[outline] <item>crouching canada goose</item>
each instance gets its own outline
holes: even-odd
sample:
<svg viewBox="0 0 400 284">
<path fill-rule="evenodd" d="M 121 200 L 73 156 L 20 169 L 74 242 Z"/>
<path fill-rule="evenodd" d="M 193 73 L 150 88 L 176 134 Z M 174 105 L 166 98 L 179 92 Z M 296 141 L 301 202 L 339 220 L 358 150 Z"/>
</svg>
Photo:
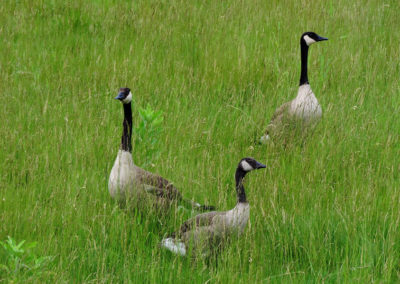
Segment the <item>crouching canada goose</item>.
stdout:
<svg viewBox="0 0 400 284">
<path fill-rule="evenodd" d="M 132 94 L 129 88 L 120 88 L 120 92 L 115 99 L 122 101 L 124 111 L 123 130 L 121 141 L 121 146 L 110 174 L 108 187 L 110 195 L 122 205 L 129 199 L 138 201 L 140 205 L 141 200 L 151 196 L 151 202 L 158 203 L 169 206 L 171 202 L 180 202 L 195 209 L 202 210 L 214 210 L 214 206 L 201 205 L 188 199 L 184 199 L 180 193 L 171 182 L 164 178 L 149 172 L 135 165 L 132 158 L 132 145 L 131 141 L 132 131 L 132 110 L 131 108 Z"/>
<path fill-rule="evenodd" d="M 189 248 L 193 250 L 193 255 L 207 256 L 213 249 L 220 248 L 229 236 L 240 235 L 244 230 L 249 218 L 250 206 L 246 198 L 245 190 L 243 184 L 243 180 L 246 174 L 254 169 L 266 168 L 266 166 L 258 162 L 252 158 L 243 158 L 239 163 L 235 174 L 237 198 L 237 203 L 235 207 L 228 211 L 215 211 L 201 214 L 184 222 L 181 226 L 179 231 L 171 236 L 162 240 L 161 246 L 179 255 L 186 255 Z"/>
<path fill-rule="evenodd" d="M 296 98 L 284 104 L 277 109 L 276 110 L 270 122 L 267 127 L 265 134 L 261 139 L 261 142 L 264 143 L 272 137 L 286 134 L 287 126 L 300 122 L 301 126 L 306 126 L 318 122 L 322 114 L 322 109 L 309 85 L 307 70 L 307 66 L 308 50 L 310 45 L 316 42 L 323 41 L 328 39 L 320 36 L 313 32 L 306 32 L 300 37 L 301 55 L 301 67 L 300 84 Z"/>
</svg>

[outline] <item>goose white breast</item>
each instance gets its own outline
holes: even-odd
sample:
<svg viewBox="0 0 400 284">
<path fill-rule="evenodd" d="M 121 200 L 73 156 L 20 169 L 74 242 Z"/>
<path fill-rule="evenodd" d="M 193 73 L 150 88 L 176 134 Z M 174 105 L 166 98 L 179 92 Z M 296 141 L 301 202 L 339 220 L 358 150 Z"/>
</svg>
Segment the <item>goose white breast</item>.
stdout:
<svg viewBox="0 0 400 284">
<path fill-rule="evenodd" d="M 316 120 L 320 118 L 322 114 L 322 110 L 320 105 L 316 97 L 312 91 L 309 84 L 304 84 L 299 87 L 297 97 L 291 102 L 289 111 L 291 115 L 295 116 L 299 119 L 303 119 L 307 121 Z"/>
</svg>

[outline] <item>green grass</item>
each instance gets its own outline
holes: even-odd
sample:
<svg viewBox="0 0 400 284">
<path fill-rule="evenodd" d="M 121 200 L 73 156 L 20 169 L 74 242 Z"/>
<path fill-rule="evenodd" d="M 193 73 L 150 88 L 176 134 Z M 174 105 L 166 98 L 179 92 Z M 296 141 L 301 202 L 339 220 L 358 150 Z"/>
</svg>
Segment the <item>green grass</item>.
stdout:
<svg viewBox="0 0 400 284">
<path fill-rule="evenodd" d="M 232 1 L 120 1 L 114 0 L 82 1 L 5 1 L 0 4 L 0 241 L 9 235 L 18 241 L 38 242 L 35 255 L 54 257 L 45 272 L 25 279 L 34 282 L 107 282 L 192 283 L 345 282 L 397 282 L 400 276 L 400 169 L 399 28 L 399 1 Z M 251 173 L 246 180 L 247 195 L 252 207 L 250 221 L 242 238 L 232 242 L 217 260 L 195 262 L 161 251 L 157 245 L 163 235 L 174 230 L 190 214 L 174 213 L 162 226 L 155 216 L 129 215 L 120 210 L 109 197 L 107 186 L 108 177 L 119 146 L 122 118 L 122 106 L 112 99 L 120 86 L 130 86 L 134 95 L 134 114 L 148 104 L 164 113 L 163 132 L 160 138 L 160 155 L 148 169 L 172 180 L 185 196 L 214 205 L 223 210 L 232 208 L 235 204 L 234 173 L 238 161 L 245 156 L 252 156 L 269 166 L 266 170 Z M 286 148 L 254 145 L 254 138 L 261 135 L 275 108 L 295 96 L 300 72 L 299 35 L 308 29 L 330 39 L 310 47 L 309 72 L 310 83 L 323 108 L 323 118 L 312 137 L 303 144 Z M 143 153 L 134 151 L 135 163 L 141 165 L 147 161 Z M 0 251 L 0 264 L 6 261 L 5 253 Z M 134 116 L 134 125 L 139 123 L 139 116 Z M 0 270 L 0 281 L 7 276 Z"/>
</svg>

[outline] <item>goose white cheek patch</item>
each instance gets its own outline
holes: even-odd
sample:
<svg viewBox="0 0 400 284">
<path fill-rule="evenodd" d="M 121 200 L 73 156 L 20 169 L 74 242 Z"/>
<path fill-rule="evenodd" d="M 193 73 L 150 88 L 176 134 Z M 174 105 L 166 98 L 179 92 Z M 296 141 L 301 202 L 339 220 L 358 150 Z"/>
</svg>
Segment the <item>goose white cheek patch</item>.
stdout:
<svg viewBox="0 0 400 284">
<path fill-rule="evenodd" d="M 307 35 L 306 35 L 303 37 L 307 45 L 308 46 L 309 46 L 314 43 L 316 42 L 316 41 Z"/>
<path fill-rule="evenodd" d="M 244 161 L 241 162 L 241 163 L 243 170 L 247 172 L 252 170 L 254 169 L 248 162 L 244 160 Z"/>
<path fill-rule="evenodd" d="M 125 104 L 127 104 L 131 102 L 132 98 L 132 93 L 130 92 L 128 96 L 124 99 L 121 101 Z"/>
</svg>

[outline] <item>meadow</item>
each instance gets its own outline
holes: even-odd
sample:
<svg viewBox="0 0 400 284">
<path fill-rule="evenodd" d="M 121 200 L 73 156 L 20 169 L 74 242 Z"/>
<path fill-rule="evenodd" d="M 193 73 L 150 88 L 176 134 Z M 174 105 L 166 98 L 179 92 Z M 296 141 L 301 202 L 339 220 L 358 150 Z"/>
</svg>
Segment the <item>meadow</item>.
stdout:
<svg viewBox="0 0 400 284">
<path fill-rule="evenodd" d="M 87 1 L 5 0 L 0 5 L 0 240 L 5 241 L 9 235 L 17 241 L 37 242 L 31 253 L 52 258 L 39 271 L 6 272 L 7 254 L 0 246 L 0 281 L 32 282 L 235 283 L 305 282 L 398 282 L 400 277 L 400 157 L 399 153 L 400 107 L 399 60 L 400 56 L 399 1 L 291 0 L 211 1 L 207 0 L 135 1 L 107 0 Z M 180 223 L 195 213 L 176 210 L 164 221 L 152 215 L 127 214 L 112 201 L 107 190 L 108 177 L 119 147 L 123 116 L 121 104 L 114 100 L 119 88 L 126 86 L 132 88 L 134 128 L 141 122 L 137 112 L 148 105 L 156 111 L 162 111 L 164 118 L 155 151 L 147 151 L 146 138 L 133 149 L 135 163 L 170 179 L 186 197 L 226 210 L 235 206 L 234 172 L 241 157 L 251 156 L 267 165 L 267 169 L 248 174 L 245 185 L 251 208 L 250 221 L 242 238 L 232 241 L 217 259 L 192 261 L 162 250 L 157 246 L 163 236 L 177 229 Z M 323 108 L 323 117 L 312 136 L 303 142 L 281 148 L 280 144 L 261 146 L 255 142 L 262 134 L 275 108 L 296 95 L 300 70 L 300 35 L 306 31 L 314 31 L 330 40 L 311 46 L 309 58 L 309 77 L 311 86 Z"/>
</svg>

